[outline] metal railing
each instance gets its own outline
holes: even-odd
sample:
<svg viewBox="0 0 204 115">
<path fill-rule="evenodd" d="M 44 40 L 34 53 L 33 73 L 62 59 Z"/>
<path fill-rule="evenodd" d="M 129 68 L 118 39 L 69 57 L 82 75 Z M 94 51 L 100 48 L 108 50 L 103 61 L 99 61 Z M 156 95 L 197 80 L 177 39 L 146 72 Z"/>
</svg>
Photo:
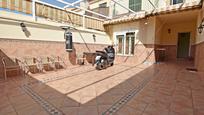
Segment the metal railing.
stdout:
<svg viewBox="0 0 204 115">
<path fill-rule="evenodd" d="M 0 8 L 2 8 L 15 11 L 22 12 L 28 14 L 32 14 L 32 2 L 29 0 L 0 0 Z"/>
<path fill-rule="evenodd" d="M 48 4 L 44 4 L 40 2 L 35 2 L 35 4 L 36 5 L 32 5 L 32 0 L 0 0 L 0 8 L 21 13 L 29 14 L 34 16 L 44 18 L 53 21 L 61 23 L 66 23 L 76 27 L 83 27 L 88 29 L 92 29 L 102 31 L 104 31 L 103 24 L 104 21 L 100 19 L 89 16 L 82 15 L 75 13 L 71 11 L 66 11 L 62 8 L 56 7 Z M 35 7 L 35 12 L 31 11 L 33 10 L 33 6 Z"/>
</svg>

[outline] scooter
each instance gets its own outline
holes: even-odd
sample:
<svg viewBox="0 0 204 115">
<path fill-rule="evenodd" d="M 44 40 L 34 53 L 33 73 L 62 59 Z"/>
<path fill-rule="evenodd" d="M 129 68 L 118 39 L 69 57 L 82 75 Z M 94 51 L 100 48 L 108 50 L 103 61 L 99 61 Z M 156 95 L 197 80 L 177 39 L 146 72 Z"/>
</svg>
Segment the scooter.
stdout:
<svg viewBox="0 0 204 115">
<path fill-rule="evenodd" d="M 100 70 L 105 69 L 108 67 L 113 66 L 114 64 L 115 55 L 115 51 L 113 47 L 114 46 L 108 46 L 108 47 L 103 50 L 105 51 L 96 51 L 96 55 L 95 59 L 96 69 Z"/>
</svg>

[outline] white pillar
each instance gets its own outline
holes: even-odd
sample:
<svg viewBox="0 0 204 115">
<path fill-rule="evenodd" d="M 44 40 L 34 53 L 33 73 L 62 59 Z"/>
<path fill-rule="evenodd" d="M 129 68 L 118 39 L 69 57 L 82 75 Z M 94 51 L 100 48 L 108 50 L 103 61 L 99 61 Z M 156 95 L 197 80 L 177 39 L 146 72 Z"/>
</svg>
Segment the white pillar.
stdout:
<svg viewBox="0 0 204 115">
<path fill-rule="evenodd" d="M 83 26 L 82 24 L 83 28 L 86 28 L 85 23 L 85 15 L 83 15 Z"/>
<path fill-rule="evenodd" d="M 36 21 L 36 13 L 35 0 L 32 0 L 32 10 L 33 20 Z"/>
<path fill-rule="evenodd" d="M 110 0 L 109 3 L 109 7 L 108 5 L 109 9 L 109 17 L 112 18 L 113 18 L 113 9 L 114 5 L 113 7 L 114 3 Z"/>
</svg>

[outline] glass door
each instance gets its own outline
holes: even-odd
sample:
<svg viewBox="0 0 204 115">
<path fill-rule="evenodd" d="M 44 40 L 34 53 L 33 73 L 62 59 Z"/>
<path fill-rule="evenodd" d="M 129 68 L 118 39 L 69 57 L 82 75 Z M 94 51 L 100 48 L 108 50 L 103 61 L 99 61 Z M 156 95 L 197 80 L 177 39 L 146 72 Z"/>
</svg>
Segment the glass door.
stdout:
<svg viewBox="0 0 204 115">
<path fill-rule="evenodd" d="M 118 35 L 116 36 L 117 40 L 117 54 L 124 54 L 124 35 Z"/>
</svg>

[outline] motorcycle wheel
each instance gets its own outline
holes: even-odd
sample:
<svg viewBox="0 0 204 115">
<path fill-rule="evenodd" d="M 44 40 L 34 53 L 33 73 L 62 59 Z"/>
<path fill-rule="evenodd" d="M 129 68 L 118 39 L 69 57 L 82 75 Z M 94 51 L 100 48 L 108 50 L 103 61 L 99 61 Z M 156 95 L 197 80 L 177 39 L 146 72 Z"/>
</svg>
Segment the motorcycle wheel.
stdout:
<svg viewBox="0 0 204 115">
<path fill-rule="evenodd" d="M 102 64 L 97 64 L 96 67 L 97 70 L 102 70 L 103 68 Z"/>
</svg>

